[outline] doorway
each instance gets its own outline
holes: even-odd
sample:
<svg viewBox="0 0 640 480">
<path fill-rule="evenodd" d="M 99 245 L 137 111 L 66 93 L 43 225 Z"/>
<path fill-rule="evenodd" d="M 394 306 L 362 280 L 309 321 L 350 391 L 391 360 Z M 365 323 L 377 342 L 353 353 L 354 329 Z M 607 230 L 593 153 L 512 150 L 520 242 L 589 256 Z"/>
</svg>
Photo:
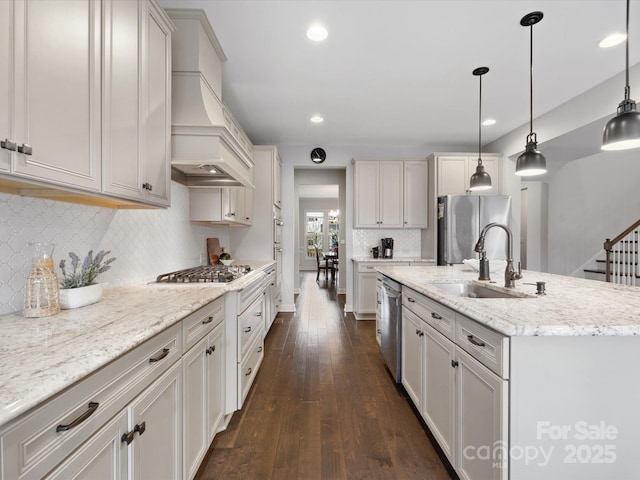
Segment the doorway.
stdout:
<svg viewBox="0 0 640 480">
<path fill-rule="evenodd" d="M 321 250 L 328 251 L 337 246 L 341 258 L 346 253 L 345 228 L 346 216 L 345 212 L 346 198 L 346 168 L 294 168 L 294 183 L 296 204 L 295 247 L 295 258 L 294 293 L 299 293 L 300 285 L 300 271 L 315 271 L 317 267 L 314 245 L 318 245 Z M 339 293 L 346 293 L 347 277 L 345 268 L 349 268 L 348 262 L 340 262 L 340 273 L 337 277 L 336 287 Z"/>
</svg>

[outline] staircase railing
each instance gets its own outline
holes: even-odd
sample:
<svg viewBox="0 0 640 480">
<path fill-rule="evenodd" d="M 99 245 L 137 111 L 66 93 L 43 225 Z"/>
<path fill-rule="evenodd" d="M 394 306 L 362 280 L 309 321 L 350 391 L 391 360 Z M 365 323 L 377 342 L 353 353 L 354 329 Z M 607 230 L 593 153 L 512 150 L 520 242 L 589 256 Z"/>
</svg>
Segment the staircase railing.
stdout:
<svg viewBox="0 0 640 480">
<path fill-rule="evenodd" d="M 605 272 L 606 282 L 618 283 L 628 285 L 636 285 L 638 278 L 638 242 L 640 238 L 640 220 L 638 220 L 613 239 L 607 239 L 604 243 L 604 249 L 606 253 Z"/>
</svg>

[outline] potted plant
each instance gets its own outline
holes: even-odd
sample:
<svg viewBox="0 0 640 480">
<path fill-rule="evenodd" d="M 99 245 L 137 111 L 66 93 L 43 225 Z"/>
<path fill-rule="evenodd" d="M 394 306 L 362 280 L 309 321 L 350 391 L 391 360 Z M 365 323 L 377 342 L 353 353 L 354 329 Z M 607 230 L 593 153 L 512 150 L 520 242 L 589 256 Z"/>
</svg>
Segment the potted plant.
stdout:
<svg viewBox="0 0 640 480">
<path fill-rule="evenodd" d="M 62 277 L 60 293 L 60 305 L 62 309 L 70 309 L 84 306 L 98 302 L 102 296 L 103 291 L 101 284 L 94 282 L 98 275 L 110 269 L 115 256 L 105 260 L 105 257 L 112 252 L 102 250 L 94 256 L 92 249 L 80 264 L 80 257 L 73 252 L 69 252 L 69 256 L 71 260 L 70 264 L 73 269 L 68 273 L 66 269 L 66 260 L 61 260 L 59 266 L 62 272 Z"/>
</svg>

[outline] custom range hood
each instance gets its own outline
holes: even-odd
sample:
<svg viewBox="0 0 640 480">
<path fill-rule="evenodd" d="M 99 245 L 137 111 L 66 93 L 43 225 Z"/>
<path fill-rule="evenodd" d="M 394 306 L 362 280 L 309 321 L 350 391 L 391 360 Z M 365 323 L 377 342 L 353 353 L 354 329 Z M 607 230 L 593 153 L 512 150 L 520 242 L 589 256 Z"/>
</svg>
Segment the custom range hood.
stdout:
<svg viewBox="0 0 640 480">
<path fill-rule="evenodd" d="M 190 187 L 246 186 L 253 189 L 253 148 L 251 142 L 222 101 L 222 64 L 227 59 L 203 10 L 168 9 L 167 13 L 177 27 L 172 39 L 172 179 Z"/>
</svg>

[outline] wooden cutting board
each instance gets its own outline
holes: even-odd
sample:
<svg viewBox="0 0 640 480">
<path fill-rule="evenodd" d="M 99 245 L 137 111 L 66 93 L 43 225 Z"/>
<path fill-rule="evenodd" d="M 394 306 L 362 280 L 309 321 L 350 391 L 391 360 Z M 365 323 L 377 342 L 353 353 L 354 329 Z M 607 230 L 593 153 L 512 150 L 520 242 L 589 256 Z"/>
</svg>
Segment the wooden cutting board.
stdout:
<svg viewBox="0 0 640 480">
<path fill-rule="evenodd" d="M 222 252 L 222 248 L 220 246 L 219 239 L 214 237 L 206 239 L 207 252 L 208 256 L 209 264 L 212 265 L 219 264 L 219 257 Z"/>
</svg>

